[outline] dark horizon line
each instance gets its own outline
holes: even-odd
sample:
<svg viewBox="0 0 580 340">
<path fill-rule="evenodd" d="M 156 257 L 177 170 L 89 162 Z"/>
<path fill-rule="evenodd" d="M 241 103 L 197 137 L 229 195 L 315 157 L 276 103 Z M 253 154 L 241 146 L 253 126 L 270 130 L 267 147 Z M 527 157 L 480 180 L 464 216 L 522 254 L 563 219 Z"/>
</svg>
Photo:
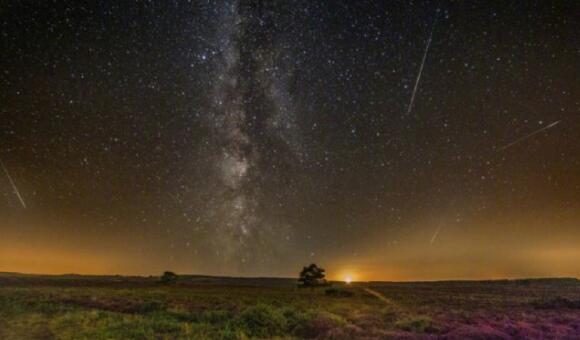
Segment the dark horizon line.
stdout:
<svg viewBox="0 0 580 340">
<path fill-rule="evenodd" d="M 500 278 L 478 279 L 450 279 L 428 280 L 403 280 L 399 281 L 395 280 L 353 280 L 352 283 L 438 283 L 461 282 L 479 282 L 532 281 L 555 280 L 571 280 L 580 281 L 580 278 L 568 276 L 548 276 L 544 277 L 528 277 Z M 138 278 L 147 279 L 160 277 L 162 273 L 158 275 L 134 275 L 112 274 L 81 274 L 71 273 L 53 274 L 31 273 L 0 271 L 0 279 L 2 276 L 41 277 L 57 277 L 106 278 L 116 278 L 120 277 L 129 278 Z M 274 276 L 239 276 L 217 275 L 176 273 L 178 276 L 185 277 L 224 279 L 264 280 L 288 280 L 297 281 L 297 278 L 292 277 Z M 330 282 L 344 282 L 344 280 L 327 280 Z"/>
</svg>

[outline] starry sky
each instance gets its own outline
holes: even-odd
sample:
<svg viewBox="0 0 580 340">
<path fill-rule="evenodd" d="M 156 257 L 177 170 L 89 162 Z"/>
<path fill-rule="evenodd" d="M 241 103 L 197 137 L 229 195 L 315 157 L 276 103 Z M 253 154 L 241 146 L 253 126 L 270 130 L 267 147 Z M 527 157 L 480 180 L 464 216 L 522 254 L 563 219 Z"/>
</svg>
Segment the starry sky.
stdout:
<svg viewBox="0 0 580 340">
<path fill-rule="evenodd" d="M 291 276 L 312 261 L 326 268 L 331 278 L 351 276 L 356 280 L 413 280 L 547 276 L 580 276 L 580 82 L 578 1 L 489 2 L 485 1 L 200 1 L 1 1 L 0 7 L 0 271 L 45 273 L 156 274 L 167 269 L 187 274 Z"/>
</svg>

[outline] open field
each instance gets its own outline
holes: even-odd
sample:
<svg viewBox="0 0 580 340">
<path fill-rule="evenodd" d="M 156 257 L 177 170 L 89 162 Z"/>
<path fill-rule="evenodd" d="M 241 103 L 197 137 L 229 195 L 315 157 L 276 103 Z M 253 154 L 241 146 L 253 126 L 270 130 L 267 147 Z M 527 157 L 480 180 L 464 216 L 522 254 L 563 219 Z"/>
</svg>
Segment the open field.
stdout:
<svg viewBox="0 0 580 340">
<path fill-rule="evenodd" d="M 298 290 L 290 279 L 257 279 L 215 278 L 196 276 L 184 277 L 174 286 L 160 286 L 155 278 L 126 277 L 42 276 L 25 276 L 0 273 L 0 339 L 199 339 L 290 338 L 441 338 L 454 339 L 477 338 L 539 338 L 546 337 L 574 339 L 580 337 L 580 281 L 574 279 L 408 283 L 369 282 L 350 285 L 334 284 L 340 294 L 327 295 L 324 288 Z M 342 296 L 344 291 L 351 292 L 352 296 Z"/>
</svg>

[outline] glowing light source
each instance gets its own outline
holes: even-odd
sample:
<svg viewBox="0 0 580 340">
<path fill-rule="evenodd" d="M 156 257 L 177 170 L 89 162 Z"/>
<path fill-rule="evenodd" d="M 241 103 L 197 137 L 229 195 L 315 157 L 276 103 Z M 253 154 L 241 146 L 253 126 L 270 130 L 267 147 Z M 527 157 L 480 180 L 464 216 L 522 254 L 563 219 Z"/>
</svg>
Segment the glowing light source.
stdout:
<svg viewBox="0 0 580 340">
<path fill-rule="evenodd" d="M 346 276 L 344 280 L 344 281 L 346 284 L 350 284 L 352 282 L 352 278 L 350 276 Z"/>
</svg>

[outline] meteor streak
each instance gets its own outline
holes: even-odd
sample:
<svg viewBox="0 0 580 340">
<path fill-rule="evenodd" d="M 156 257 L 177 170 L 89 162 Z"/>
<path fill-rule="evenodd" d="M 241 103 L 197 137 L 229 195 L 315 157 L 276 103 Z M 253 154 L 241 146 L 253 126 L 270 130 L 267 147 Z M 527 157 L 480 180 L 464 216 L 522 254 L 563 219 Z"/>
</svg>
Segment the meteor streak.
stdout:
<svg viewBox="0 0 580 340">
<path fill-rule="evenodd" d="M 418 75 L 416 79 L 412 94 L 409 105 L 408 106 L 407 114 L 410 114 L 414 103 L 416 94 L 421 77 L 426 60 L 432 39 L 433 34 L 437 23 L 438 15 L 436 15 L 426 46 L 425 50 L 420 67 Z"/>
<path fill-rule="evenodd" d="M 441 230 L 441 226 L 439 226 L 434 233 L 430 241 L 430 244 L 433 244 L 437 238 L 437 237 Z"/>
<path fill-rule="evenodd" d="M 498 153 L 505 150 L 525 140 L 526 140 L 543 131 L 551 128 L 554 127 L 562 121 L 560 120 L 557 121 L 552 123 L 529 134 L 522 137 L 498 149 Z"/>
<path fill-rule="evenodd" d="M 15 194 L 18 198 L 23 208 L 27 208 L 27 207 L 20 193 L 11 176 L 8 170 L 1 159 L 0 160 L 0 164 L 2 167 L 12 187 Z"/>
</svg>

